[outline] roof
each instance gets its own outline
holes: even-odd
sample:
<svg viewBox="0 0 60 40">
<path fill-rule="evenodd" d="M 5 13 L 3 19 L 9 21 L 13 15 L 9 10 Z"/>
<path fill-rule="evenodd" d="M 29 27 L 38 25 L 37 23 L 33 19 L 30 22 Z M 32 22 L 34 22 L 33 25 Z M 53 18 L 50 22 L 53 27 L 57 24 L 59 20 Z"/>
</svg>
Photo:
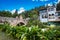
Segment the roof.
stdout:
<svg viewBox="0 0 60 40">
<path fill-rule="evenodd" d="M 47 10 L 47 8 L 46 8 L 42 8 L 38 11 Z"/>
</svg>

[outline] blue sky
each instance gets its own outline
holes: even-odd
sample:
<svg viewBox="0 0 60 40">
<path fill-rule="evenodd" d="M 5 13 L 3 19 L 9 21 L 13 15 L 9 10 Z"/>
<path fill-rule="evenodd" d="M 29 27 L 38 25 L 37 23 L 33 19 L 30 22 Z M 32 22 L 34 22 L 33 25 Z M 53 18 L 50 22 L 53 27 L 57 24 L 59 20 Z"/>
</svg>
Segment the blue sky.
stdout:
<svg viewBox="0 0 60 40">
<path fill-rule="evenodd" d="M 57 0 L 0 0 L 0 10 L 9 10 L 18 9 L 22 7 L 26 10 L 29 10 L 33 8 L 47 4 L 55 2 L 57 2 Z"/>
</svg>

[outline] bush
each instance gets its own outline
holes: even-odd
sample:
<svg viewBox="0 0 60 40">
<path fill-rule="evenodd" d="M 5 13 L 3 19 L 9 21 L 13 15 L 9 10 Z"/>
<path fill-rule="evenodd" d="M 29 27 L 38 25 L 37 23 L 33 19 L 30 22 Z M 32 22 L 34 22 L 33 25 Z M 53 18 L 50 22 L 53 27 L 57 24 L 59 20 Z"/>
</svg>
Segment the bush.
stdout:
<svg viewBox="0 0 60 40">
<path fill-rule="evenodd" d="M 44 28 L 48 27 L 39 21 L 41 20 L 29 20 L 28 24 L 25 26 L 29 27 L 33 26 L 31 25 L 38 26 L 40 28 Z"/>
<path fill-rule="evenodd" d="M 34 25 L 29 26 L 31 27 L 22 26 L 18 27 L 19 26 L 13 27 L 12 27 L 7 24 L 3 25 L 0 25 L 0 30 L 7 33 L 8 35 L 14 37 L 12 38 L 16 38 L 20 40 L 60 40 L 60 28 L 57 27 L 55 28 L 50 29 L 50 28 L 47 30 L 43 32 L 42 30 L 41 32 L 42 28 L 37 25 L 38 26 Z"/>
</svg>

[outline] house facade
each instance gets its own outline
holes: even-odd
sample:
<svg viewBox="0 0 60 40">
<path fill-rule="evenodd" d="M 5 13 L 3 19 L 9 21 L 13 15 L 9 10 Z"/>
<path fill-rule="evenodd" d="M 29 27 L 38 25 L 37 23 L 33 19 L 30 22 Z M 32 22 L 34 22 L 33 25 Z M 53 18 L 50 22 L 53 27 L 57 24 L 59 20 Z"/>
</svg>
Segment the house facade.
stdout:
<svg viewBox="0 0 60 40">
<path fill-rule="evenodd" d="M 40 18 L 39 16 L 39 18 L 41 22 L 60 22 L 60 11 L 56 11 L 56 7 L 57 6 L 54 5 L 50 6 L 39 11 Z"/>
</svg>

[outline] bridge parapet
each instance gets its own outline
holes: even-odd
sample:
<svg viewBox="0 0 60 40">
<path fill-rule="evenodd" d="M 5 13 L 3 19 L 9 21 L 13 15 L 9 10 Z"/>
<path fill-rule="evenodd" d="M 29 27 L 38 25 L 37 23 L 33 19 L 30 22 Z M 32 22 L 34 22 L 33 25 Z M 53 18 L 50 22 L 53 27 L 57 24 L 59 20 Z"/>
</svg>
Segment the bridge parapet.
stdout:
<svg viewBox="0 0 60 40">
<path fill-rule="evenodd" d="M 23 19 L 22 15 L 19 17 L 14 18 L 10 17 L 0 17 L 0 21 L 4 22 L 7 21 L 10 25 L 15 26 L 20 23 L 24 23 L 26 25 L 29 19 L 30 18 Z"/>
</svg>

